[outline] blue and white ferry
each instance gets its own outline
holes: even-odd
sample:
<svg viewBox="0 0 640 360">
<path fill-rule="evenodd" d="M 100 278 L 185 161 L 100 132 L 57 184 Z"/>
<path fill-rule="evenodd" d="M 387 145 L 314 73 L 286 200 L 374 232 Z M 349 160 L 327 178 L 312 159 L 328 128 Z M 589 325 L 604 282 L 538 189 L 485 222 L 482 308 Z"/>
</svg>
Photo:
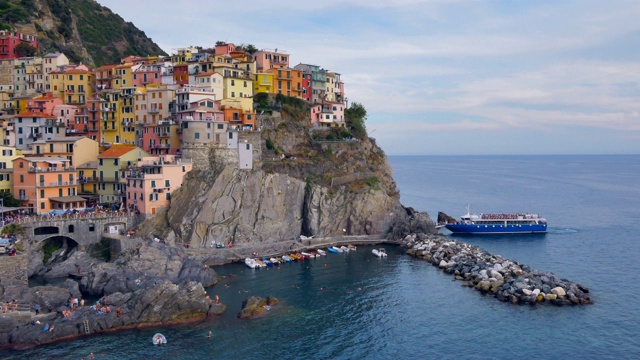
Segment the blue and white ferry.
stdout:
<svg viewBox="0 0 640 360">
<path fill-rule="evenodd" d="M 442 225 L 454 234 L 545 234 L 547 231 L 547 222 L 545 218 L 541 217 L 537 214 L 529 213 L 504 213 L 482 214 L 471 214 L 468 206 L 467 209 L 467 214 L 463 215 L 460 220 L 453 223 L 446 223 Z"/>
</svg>

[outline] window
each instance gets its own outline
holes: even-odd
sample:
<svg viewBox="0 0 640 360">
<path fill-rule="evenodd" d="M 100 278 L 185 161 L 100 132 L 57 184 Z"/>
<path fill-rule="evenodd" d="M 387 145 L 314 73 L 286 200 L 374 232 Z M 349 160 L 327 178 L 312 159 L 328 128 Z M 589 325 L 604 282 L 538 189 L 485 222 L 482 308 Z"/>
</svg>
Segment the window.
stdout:
<svg viewBox="0 0 640 360">
<path fill-rule="evenodd" d="M 45 194 L 44 189 L 41 189 L 40 192 L 40 197 L 43 198 L 45 197 Z"/>
<path fill-rule="evenodd" d="M 170 187 L 170 180 L 165 180 L 165 187 L 168 188 Z"/>
<path fill-rule="evenodd" d="M 43 202 L 40 203 L 41 206 L 40 207 L 41 209 L 45 209 L 45 203 Z"/>
<path fill-rule="evenodd" d="M 195 139 L 199 139 L 200 137 L 198 132 L 196 132 L 195 135 Z"/>
<path fill-rule="evenodd" d="M 23 183 L 24 181 L 24 175 L 20 175 L 20 182 Z"/>
<path fill-rule="evenodd" d="M 151 180 L 151 187 L 154 188 L 156 187 L 156 183 L 155 180 Z"/>
</svg>

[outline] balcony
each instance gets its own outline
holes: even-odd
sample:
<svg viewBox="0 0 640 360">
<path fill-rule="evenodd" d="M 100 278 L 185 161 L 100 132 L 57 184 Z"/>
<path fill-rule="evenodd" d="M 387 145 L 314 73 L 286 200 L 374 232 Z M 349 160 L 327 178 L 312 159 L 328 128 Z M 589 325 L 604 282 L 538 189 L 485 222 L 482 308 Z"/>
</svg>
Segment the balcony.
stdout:
<svg viewBox="0 0 640 360">
<path fill-rule="evenodd" d="M 158 136 L 161 138 L 167 138 L 171 137 L 171 133 L 169 132 L 163 132 L 158 134 Z"/>
<path fill-rule="evenodd" d="M 102 109 L 103 112 L 107 112 L 107 113 L 111 112 L 115 112 L 115 108 L 112 108 L 106 107 Z"/>
<path fill-rule="evenodd" d="M 37 186 L 40 187 L 52 187 L 71 186 L 76 186 L 79 184 L 75 181 L 68 181 L 66 182 L 39 182 Z"/>
<path fill-rule="evenodd" d="M 96 108 L 89 108 L 88 111 L 91 112 L 97 112 L 100 110 Z"/>
<path fill-rule="evenodd" d="M 44 168 L 31 166 L 28 168 L 28 172 L 33 173 L 42 173 L 63 172 L 74 172 L 76 171 L 75 167 L 60 167 L 62 168 L 54 167 L 50 167 Z"/>
<path fill-rule="evenodd" d="M 100 177 L 98 181 L 100 182 L 109 183 L 118 183 L 120 182 L 120 178 L 110 177 Z"/>
<path fill-rule="evenodd" d="M 169 144 L 155 144 L 153 147 L 157 149 L 167 149 L 171 147 L 171 145 Z"/>
<path fill-rule="evenodd" d="M 117 131 L 119 129 L 115 128 L 102 128 L 101 130 L 109 132 L 113 131 Z"/>
<path fill-rule="evenodd" d="M 18 197 L 18 200 L 23 201 L 28 201 L 29 199 L 30 198 L 25 195 L 22 195 Z"/>
<path fill-rule="evenodd" d="M 152 108 L 148 110 L 148 113 L 151 114 L 155 114 L 159 113 L 159 109 L 157 108 Z"/>
<path fill-rule="evenodd" d="M 27 137 L 30 139 L 38 139 L 42 138 L 42 133 L 29 133 Z"/>
</svg>

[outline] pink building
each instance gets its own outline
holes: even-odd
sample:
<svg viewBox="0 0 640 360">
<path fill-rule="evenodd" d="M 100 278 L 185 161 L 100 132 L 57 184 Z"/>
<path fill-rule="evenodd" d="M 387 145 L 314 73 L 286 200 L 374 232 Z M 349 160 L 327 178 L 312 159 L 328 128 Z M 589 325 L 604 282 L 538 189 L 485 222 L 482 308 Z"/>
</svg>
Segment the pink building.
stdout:
<svg viewBox="0 0 640 360">
<path fill-rule="evenodd" d="M 143 87 L 149 84 L 162 84 L 162 64 L 142 64 L 140 65 L 134 65 L 132 68 L 133 80 L 133 86 L 139 87 Z"/>
<path fill-rule="evenodd" d="M 236 46 L 232 43 L 224 43 L 220 44 L 215 45 L 215 54 L 217 55 L 224 54 L 228 54 L 236 51 Z"/>
<path fill-rule="evenodd" d="M 322 102 L 314 104 L 310 109 L 311 124 L 322 128 L 341 127 L 345 127 L 344 112 L 345 104 L 337 102 L 322 101 Z"/>
<path fill-rule="evenodd" d="M 182 186 L 185 175 L 192 170 L 192 162 L 179 159 L 172 155 L 164 155 L 162 156 L 156 156 L 142 157 L 137 166 L 129 168 L 127 174 L 127 198 L 131 208 L 140 211 L 140 213 L 148 215 L 155 215 L 158 210 L 169 207 L 171 199 L 171 194 L 176 190 Z"/>
<path fill-rule="evenodd" d="M 276 50 L 274 51 L 268 51 L 262 50 L 255 53 L 255 58 L 258 70 L 266 71 L 270 69 L 277 68 L 289 68 L 289 62 L 290 58 L 289 54 L 280 53 Z"/>
<path fill-rule="evenodd" d="M 54 115 L 53 110 L 55 106 L 63 104 L 63 100 L 59 97 L 55 97 L 52 93 L 47 93 L 39 97 L 29 100 L 27 106 L 27 111 L 32 112 L 39 112 L 44 113 L 50 115 Z"/>
</svg>

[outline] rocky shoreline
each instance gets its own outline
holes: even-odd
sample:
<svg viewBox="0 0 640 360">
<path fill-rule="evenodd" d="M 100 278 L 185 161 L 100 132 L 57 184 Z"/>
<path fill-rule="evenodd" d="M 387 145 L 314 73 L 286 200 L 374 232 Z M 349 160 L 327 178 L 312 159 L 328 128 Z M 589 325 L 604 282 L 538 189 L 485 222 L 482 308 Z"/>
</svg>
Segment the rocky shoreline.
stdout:
<svg viewBox="0 0 640 360">
<path fill-rule="evenodd" d="M 1 286 L 0 291 L 3 299 L 16 299 L 19 304 L 28 304 L 29 308 L 0 315 L 0 346 L 5 347 L 23 348 L 100 333 L 152 326 L 162 326 L 200 321 L 225 312 L 227 306 L 214 300 L 207 295 L 205 288 L 218 282 L 218 277 L 214 270 L 190 258 L 183 250 L 150 240 L 135 250 L 122 255 L 113 262 L 96 264 L 82 278 L 79 283 L 69 279 L 58 286 L 17 287 Z M 83 294 L 101 296 L 96 304 L 85 303 L 70 307 L 70 300 L 81 298 Z M 34 314 L 35 304 L 39 305 L 40 314 Z"/>
<path fill-rule="evenodd" d="M 580 305 L 593 304 L 588 288 L 581 285 L 559 277 L 549 272 L 541 272 L 523 264 L 490 253 L 476 246 L 456 241 L 441 235 L 411 234 L 401 239 L 401 246 L 405 247 L 407 254 L 424 260 L 443 270 L 447 274 L 454 276 L 455 280 L 462 281 L 464 286 L 473 288 L 484 294 L 490 295 L 501 301 L 516 304 L 531 304 L 546 303 L 556 305 Z"/>
</svg>

